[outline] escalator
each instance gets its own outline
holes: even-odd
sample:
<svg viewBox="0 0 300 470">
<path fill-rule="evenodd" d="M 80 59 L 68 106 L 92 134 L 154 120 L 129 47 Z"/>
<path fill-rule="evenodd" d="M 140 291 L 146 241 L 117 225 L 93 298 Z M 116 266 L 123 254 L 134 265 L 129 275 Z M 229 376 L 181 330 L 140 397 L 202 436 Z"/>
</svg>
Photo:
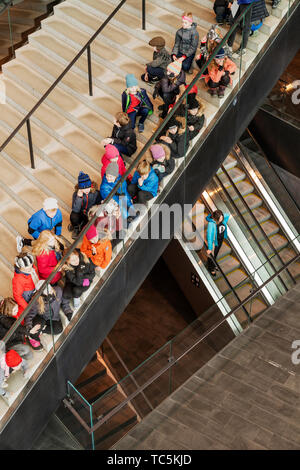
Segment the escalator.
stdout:
<svg viewBox="0 0 300 470">
<path fill-rule="evenodd" d="M 191 258 L 195 265 L 195 260 L 198 265 L 200 277 L 206 285 L 210 292 L 214 291 L 215 299 L 223 309 L 223 315 L 233 308 L 251 294 L 252 290 L 261 285 L 300 252 L 300 240 L 294 221 L 289 218 L 282 206 L 289 207 L 293 204 L 286 190 L 284 201 L 282 197 L 284 190 L 277 181 L 278 194 L 282 195 L 279 202 L 268 185 L 268 181 L 264 180 L 250 156 L 244 141 L 238 143 L 225 160 L 223 164 L 200 197 L 192 213 L 193 228 L 201 226 L 201 220 L 204 221 L 204 231 L 198 231 L 198 240 L 200 249 L 196 246 Z M 246 322 L 252 320 L 295 284 L 300 279 L 300 262 L 295 262 L 271 284 L 241 309 L 241 315 L 237 314 L 236 318 L 242 328 Z M 217 274 L 213 278 L 208 272 L 205 266 L 207 259 L 206 255 L 205 238 L 207 222 L 205 217 L 216 209 L 220 209 L 231 216 L 228 225 L 228 239 L 224 241 L 216 262 Z M 273 186 L 275 177 L 274 171 L 271 176 Z M 252 135 L 247 134 L 248 146 Z M 252 142 L 250 147 L 254 148 L 257 144 Z M 186 249 L 184 240 L 181 245 Z"/>
</svg>

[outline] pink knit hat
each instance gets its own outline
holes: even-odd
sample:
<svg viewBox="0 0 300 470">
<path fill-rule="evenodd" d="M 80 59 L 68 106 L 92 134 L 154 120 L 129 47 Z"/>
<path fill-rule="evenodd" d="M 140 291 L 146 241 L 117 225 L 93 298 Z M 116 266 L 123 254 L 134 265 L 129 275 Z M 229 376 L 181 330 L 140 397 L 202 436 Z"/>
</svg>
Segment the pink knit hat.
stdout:
<svg viewBox="0 0 300 470">
<path fill-rule="evenodd" d="M 154 144 L 156 145 L 152 145 L 150 148 L 152 155 L 153 159 L 156 160 L 162 157 L 165 157 L 165 152 L 162 146 L 158 144 Z"/>
<path fill-rule="evenodd" d="M 86 231 L 86 236 L 88 240 L 90 240 L 99 235 L 98 234 L 96 227 L 93 224 L 87 232 Z"/>
<path fill-rule="evenodd" d="M 105 152 L 106 156 L 108 159 L 112 159 L 118 156 L 119 156 L 119 152 L 117 148 L 113 145 L 109 144 L 105 146 Z"/>
<path fill-rule="evenodd" d="M 175 62 L 171 62 L 167 67 L 167 70 L 175 75 L 178 75 L 180 73 L 182 66 L 182 62 L 178 61 L 173 61 Z"/>
</svg>

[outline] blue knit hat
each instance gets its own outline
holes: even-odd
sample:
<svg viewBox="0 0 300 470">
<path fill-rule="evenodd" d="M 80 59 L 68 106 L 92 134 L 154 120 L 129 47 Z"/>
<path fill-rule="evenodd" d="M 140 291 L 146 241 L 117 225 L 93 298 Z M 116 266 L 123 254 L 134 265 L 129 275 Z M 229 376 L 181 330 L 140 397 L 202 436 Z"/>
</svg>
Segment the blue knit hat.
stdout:
<svg viewBox="0 0 300 470">
<path fill-rule="evenodd" d="M 216 55 L 215 58 L 218 59 L 224 59 L 225 57 L 225 51 L 222 47 Z"/>
<path fill-rule="evenodd" d="M 133 75 L 135 74 L 127 74 L 126 77 L 126 87 L 129 88 L 134 86 L 138 86 L 138 82 L 135 76 Z"/>
<path fill-rule="evenodd" d="M 78 187 L 79 189 L 83 189 L 91 187 L 92 184 L 90 178 L 88 174 L 84 174 L 81 170 L 78 177 Z"/>
</svg>

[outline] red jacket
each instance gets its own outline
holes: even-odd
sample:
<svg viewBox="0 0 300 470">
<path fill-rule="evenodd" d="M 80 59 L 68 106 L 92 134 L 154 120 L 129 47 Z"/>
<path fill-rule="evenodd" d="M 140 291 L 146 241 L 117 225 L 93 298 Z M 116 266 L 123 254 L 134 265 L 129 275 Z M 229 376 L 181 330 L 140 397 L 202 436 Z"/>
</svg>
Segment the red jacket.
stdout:
<svg viewBox="0 0 300 470">
<path fill-rule="evenodd" d="M 101 172 L 101 176 L 103 179 L 107 166 L 111 163 L 112 163 L 111 159 L 107 158 L 106 154 L 104 154 L 101 160 L 102 164 Z M 119 175 L 121 175 L 121 176 L 126 172 L 126 168 L 123 160 L 121 156 L 119 156 L 118 159 L 117 163 L 119 168 Z"/>
<path fill-rule="evenodd" d="M 46 280 L 56 266 L 58 262 L 56 257 L 55 250 L 51 250 L 48 254 L 45 253 L 36 257 L 37 262 L 37 266 L 40 277 L 40 279 L 45 280 Z M 57 282 L 61 279 L 61 274 L 59 271 L 54 277 L 51 282 L 51 284 L 55 284 Z"/>
<path fill-rule="evenodd" d="M 32 292 L 35 288 L 35 285 L 30 274 L 26 274 L 21 272 L 16 268 L 12 282 L 13 294 L 14 299 L 17 303 L 19 307 L 16 317 L 17 318 L 19 317 L 27 306 Z M 36 272 L 38 277 L 37 267 L 33 266 Z M 27 300 L 24 299 L 27 297 Z"/>
</svg>

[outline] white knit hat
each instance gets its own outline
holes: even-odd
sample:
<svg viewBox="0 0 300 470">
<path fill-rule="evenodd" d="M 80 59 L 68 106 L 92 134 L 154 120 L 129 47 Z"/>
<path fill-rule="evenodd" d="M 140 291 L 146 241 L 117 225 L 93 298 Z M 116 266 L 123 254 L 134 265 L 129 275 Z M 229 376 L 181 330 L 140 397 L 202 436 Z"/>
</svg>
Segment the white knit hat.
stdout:
<svg viewBox="0 0 300 470">
<path fill-rule="evenodd" d="M 46 212 L 46 210 L 58 209 L 58 204 L 56 199 L 49 197 L 51 198 L 46 198 L 43 203 L 43 208 Z"/>
</svg>

